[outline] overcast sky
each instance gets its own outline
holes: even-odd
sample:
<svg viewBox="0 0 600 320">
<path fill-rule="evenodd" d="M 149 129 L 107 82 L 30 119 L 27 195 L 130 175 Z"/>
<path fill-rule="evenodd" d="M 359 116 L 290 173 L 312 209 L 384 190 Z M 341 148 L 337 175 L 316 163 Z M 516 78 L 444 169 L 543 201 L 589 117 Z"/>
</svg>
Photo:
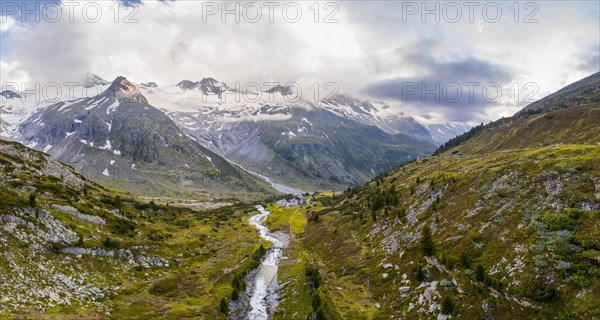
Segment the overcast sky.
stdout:
<svg viewBox="0 0 600 320">
<path fill-rule="evenodd" d="M 234 13 L 222 17 L 223 2 L 177 1 L 145 1 L 135 8 L 118 6 L 109 1 L 99 1 L 92 4 L 65 2 L 56 7 L 41 1 L 42 15 L 39 23 L 33 13 L 23 17 L 23 2 L 2 1 L 1 10 L 0 82 L 65 81 L 76 79 L 86 72 L 94 73 L 110 81 L 120 74 L 136 82 L 154 81 L 160 85 L 172 85 L 184 79 L 195 80 L 212 77 L 229 84 L 274 81 L 283 83 L 298 82 L 306 89 L 314 82 L 336 82 L 342 92 L 386 101 L 397 111 L 431 121 L 488 121 L 513 114 L 526 104 L 600 69 L 600 17 L 598 1 L 558 1 L 524 2 L 470 3 L 426 2 L 427 8 L 420 7 L 422 2 L 376 1 L 324 2 L 270 2 L 275 4 L 239 2 L 239 24 Z M 227 9 L 235 9 L 235 3 L 228 3 Z M 19 14 L 7 2 L 19 7 Z M 435 12 L 421 16 L 425 9 Z M 502 90 L 501 96 L 496 93 L 499 86 Z M 299 5 L 301 16 L 296 15 Z"/>
</svg>

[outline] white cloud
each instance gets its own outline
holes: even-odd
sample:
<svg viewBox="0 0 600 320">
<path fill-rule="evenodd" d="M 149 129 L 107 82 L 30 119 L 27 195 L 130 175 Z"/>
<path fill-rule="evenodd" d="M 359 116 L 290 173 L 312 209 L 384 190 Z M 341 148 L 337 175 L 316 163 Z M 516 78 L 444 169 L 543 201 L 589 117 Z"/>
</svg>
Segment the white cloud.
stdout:
<svg viewBox="0 0 600 320">
<path fill-rule="evenodd" d="M 8 16 L 0 16 L 0 33 L 17 32 L 22 31 L 24 28 L 23 24 L 18 21 L 14 18 L 14 17 L 6 15 Z"/>
<path fill-rule="evenodd" d="M 480 16 L 472 23 L 462 20 L 458 23 L 421 23 L 418 18 L 403 24 L 401 2 L 358 1 L 339 4 L 339 11 L 335 16 L 339 23 L 321 23 L 330 10 L 320 7 L 319 24 L 313 21 L 312 2 L 301 2 L 303 17 L 296 23 L 287 23 L 282 16 L 283 1 L 275 10 L 274 23 L 268 21 L 268 7 L 262 5 L 262 18 L 258 23 L 232 22 L 233 16 L 227 16 L 229 23 L 222 23 L 219 15 L 210 16 L 203 23 L 203 4 L 196 1 L 146 1 L 133 17 L 138 23 L 124 23 L 125 16 L 131 12 L 120 6 L 119 22 L 115 22 L 115 7 L 111 1 L 98 1 L 103 15 L 96 24 L 83 20 L 83 1 L 74 13 L 75 21 L 71 23 L 65 7 L 60 22 L 34 24 L 11 39 L 11 62 L 3 61 L 3 67 L 10 64 L 11 77 L 24 79 L 25 73 L 37 81 L 62 81 L 75 79 L 87 72 L 93 72 L 109 80 L 121 74 L 137 82 L 155 81 L 160 85 L 174 84 L 183 79 L 197 80 L 208 76 L 227 82 L 299 82 L 306 88 L 313 82 L 338 82 L 342 91 L 354 93 L 369 83 L 401 76 L 412 77 L 437 72 L 429 64 L 414 64 L 410 57 L 418 56 L 440 63 L 463 61 L 472 58 L 504 66 L 519 79 L 536 82 L 540 87 L 540 96 L 595 71 L 594 66 L 583 62 L 597 60 L 599 22 L 597 6 L 586 2 L 571 4 L 551 2 L 539 2 L 538 24 L 513 23 L 509 9 L 498 23 L 481 22 Z M 516 106 L 509 103 L 491 107 L 479 113 L 479 118 L 496 118 L 513 110 Z M 448 118 L 453 108 L 442 108 L 430 112 L 441 118 Z M 429 38 L 436 46 L 413 48 L 412 43 Z M 15 30 L 15 21 L 1 25 L 4 30 Z"/>
<path fill-rule="evenodd" d="M 19 87 L 22 87 L 22 83 L 23 84 L 29 83 L 31 79 L 28 73 L 23 69 L 18 61 L 8 61 L 0 60 L 0 83 L 3 87 L 0 87 L 0 92 L 6 86 L 10 83 L 12 88 L 13 84 L 15 84 Z"/>
</svg>

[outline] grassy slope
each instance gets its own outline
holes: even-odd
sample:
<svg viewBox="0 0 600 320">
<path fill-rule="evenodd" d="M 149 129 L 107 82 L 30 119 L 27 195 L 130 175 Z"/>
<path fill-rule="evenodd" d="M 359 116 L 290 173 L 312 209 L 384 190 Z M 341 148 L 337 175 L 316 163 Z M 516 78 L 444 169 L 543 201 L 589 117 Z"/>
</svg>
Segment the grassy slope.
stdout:
<svg viewBox="0 0 600 320">
<path fill-rule="evenodd" d="M 300 234 L 304 229 L 307 223 L 306 214 L 306 207 L 293 207 L 281 208 L 277 205 L 270 205 L 266 207 L 271 213 L 266 221 L 266 225 L 271 230 L 290 230 L 295 235 Z"/>
<path fill-rule="evenodd" d="M 267 207 L 271 212 L 265 224 L 272 230 L 281 230 L 285 232 L 291 232 L 292 238 L 290 246 L 284 252 L 284 258 L 279 268 L 278 277 L 281 284 L 281 301 L 274 315 L 274 319 L 288 320 L 293 319 L 303 320 L 313 314 L 313 302 L 317 293 L 320 298 L 322 308 L 339 319 L 341 319 L 335 308 L 328 288 L 324 287 L 313 288 L 306 270 L 318 268 L 317 263 L 310 248 L 303 246 L 302 241 L 297 237 L 302 237 L 307 224 L 307 206 L 279 208 L 276 204 Z"/>
<path fill-rule="evenodd" d="M 218 310 L 219 299 L 231 296 L 233 274 L 246 272 L 253 265 L 249 255 L 262 244 L 266 245 L 247 222 L 247 213 L 253 211 L 252 205 L 239 205 L 206 211 L 196 211 L 189 209 L 149 204 L 103 188 L 78 175 L 70 168 L 61 165 L 44 155 L 17 144 L 0 141 L 3 150 L 0 154 L 0 215 L 11 215 L 30 206 L 29 195 L 36 194 L 36 210 L 46 210 L 69 228 L 82 236 L 83 243 L 57 243 L 41 249 L 40 254 L 33 254 L 28 243 L 0 230 L 0 237 L 7 241 L 2 253 L 10 253 L 16 264 L 26 276 L 36 279 L 36 263 L 68 276 L 87 275 L 87 284 L 101 287 L 118 287 L 113 294 L 97 302 L 87 299 L 82 301 L 72 300 L 70 305 L 55 305 L 43 298 L 44 314 L 38 314 L 37 308 L 31 305 L 2 304 L 0 318 L 10 319 L 17 315 L 36 318 L 57 319 L 99 318 L 132 319 L 226 319 Z M 60 248 L 71 246 L 112 250 L 102 243 L 107 236 L 120 248 L 130 248 L 136 246 L 150 246 L 142 254 L 149 257 L 160 257 L 169 261 L 169 268 L 152 267 L 148 269 L 124 263 L 120 260 L 86 255 L 78 259 L 74 256 L 59 252 Z M 51 204 L 72 205 L 82 213 L 101 217 L 107 222 L 106 226 L 90 225 L 71 216 L 52 209 Z M 0 277 L 14 275 L 14 269 L 6 263 L 0 263 Z M 57 168 L 58 177 L 45 172 L 50 163 Z M 10 290 L 0 294 L 4 298 L 16 298 Z M 29 228 L 17 227 L 21 233 L 28 233 Z M 127 218 L 120 218 L 112 212 L 116 212 Z"/>
<path fill-rule="evenodd" d="M 600 107 L 587 105 L 519 119 L 483 133 L 466 143 L 439 156 L 426 158 L 402 167 L 361 187 L 337 197 L 322 196 L 307 212 L 310 221 L 299 240 L 324 275 L 325 284 L 336 310 L 344 319 L 431 318 L 439 313 L 439 304 L 444 296 L 450 296 L 455 305 L 454 316 L 467 319 L 489 317 L 504 319 L 521 318 L 548 319 L 572 315 L 584 319 L 600 318 L 600 309 L 594 301 L 600 299 L 599 269 L 589 259 L 600 260 L 599 212 L 575 210 L 588 201 L 600 202 L 600 141 L 598 128 Z M 419 248 L 421 229 L 426 224 L 432 227 L 437 260 L 449 270 L 448 274 L 425 260 Z M 395 205 L 384 205 L 373 211 L 373 200 L 391 189 L 401 201 Z M 435 290 L 425 290 L 432 282 L 455 278 L 463 294 L 454 286 L 436 286 Z M 475 281 L 473 273 L 476 265 L 481 265 L 488 276 L 485 282 Z M 426 275 L 423 281 L 416 280 L 416 270 L 422 269 Z M 513 301 L 512 297 L 537 307 L 525 307 Z M 433 293 L 432 298 L 420 305 L 418 300 Z M 556 292 L 554 299 L 544 296 Z M 495 294 L 497 288 L 507 295 Z M 409 287 L 405 293 L 399 287 Z"/>
</svg>

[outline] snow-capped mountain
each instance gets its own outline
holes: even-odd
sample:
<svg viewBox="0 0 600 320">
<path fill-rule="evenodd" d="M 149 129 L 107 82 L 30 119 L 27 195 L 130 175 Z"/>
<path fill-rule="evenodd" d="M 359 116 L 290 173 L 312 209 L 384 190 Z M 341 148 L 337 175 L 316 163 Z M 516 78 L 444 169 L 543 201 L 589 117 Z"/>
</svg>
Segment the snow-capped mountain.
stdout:
<svg viewBox="0 0 600 320">
<path fill-rule="evenodd" d="M 45 102 L 37 102 L 35 96 L 22 93 L 18 93 L 10 90 L 6 90 L 0 93 L 0 137 L 7 139 L 17 139 L 19 135 L 19 125 L 29 119 L 33 113 L 41 109 L 49 103 Z"/>
<path fill-rule="evenodd" d="M 0 96 L 1 96 L 6 99 L 21 99 L 22 97 L 21 95 L 13 91 L 7 90 L 0 92 Z"/>
<path fill-rule="evenodd" d="M 125 115 L 130 123 L 153 114 L 143 125 L 159 130 L 154 121 L 166 121 L 154 112 L 145 111 L 159 109 L 171 119 L 190 140 L 209 149 L 214 156 L 204 154 L 204 159 L 222 156 L 236 163 L 275 181 L 302 188 L 339 188 L 362 183 L 376 174 L 386 171 L 422 155 L 430 154 L 440 142 L 463 128 L 460 124 L 448 126 L 423 125 L 412 117 L 394 114 L 387 103 L 363 100 L 340 94 L 315 103 L 302 98 L 291 87 L 277 86 L 264 91 L 239 90 L 208 76 L 198 81 L 185 80 L 173 85 L 161 86 L 154 82 L 147 82 L 137 85 L 120 77 L 111 83 L 95 75 L 87 74 L 81 80 L 73 95 L 64 101 L 51 103 L 34 103 L 29 99 L 19 99 L 17 92 L 2 94 L 0 131 L 2 135 L 25 143 L 32 147 L 50 153 L 63 160 L 74 161 L 84 152 L 71 146 L 84 144 L 88 147 L 122 153 L 125 157 L 134 158 L 130 152 L 121 148 L 117 140 L 107 139 Z M 125 101 L 136 106 L 138 114 L 117 112 L 120 108 L 111 104 Z M 100 94 L 89 97 L 81 93 L 96 89 Z M 162 154 L 163 150 L 154 148 L 149 154 Z M 110 176 L 110 167 L 103 167 L 99 172 L 104 173 L 106 168 Z M 135 134 L 148 134 L 132 128 Z M 109 164 L 117 159 L 103 159 Z M 140 164 L 131 162 L 123 164 L 128 166 Z M 93 118 L 94 126 L 86 125 Z"/>
<path fill-rule="evenodd" d="M 205 78 L 200 81 L 184 80 L 173 86 L 147 88 L 142 86 L 141 90 L 151 103 L 161 109 L 191 137 L 213 151 L 275 180 L 292 186 L 325 188 L 340 187 L 362 183 L 376 174 L 383 172 L 422 155 L 429 154 L 435 147 L 433 140 L 426 128 L 411 117 L 389 116 L 389 106 L 381 102 L 370 102 L 343 95 L 338 95 L 316 103 L 310 102 L 297 95 L 291 87 L 276 86 L 263 92 L 242 92 L 212 78 Z"/>
<path fill-rule="evenodd" d="M 114 187 L 152 195 L 180 194 L 186 192 L 204 197 L 220 196 L 228 197 L 233 193 L 239 195 L 273 193 L 265 183 L 243 172 L 218 155 L 202 146 L 185 135 L 177 125 L 163 113 L 149 104 L 137 86 L 123 77 L 118 77 L 100 94 L 93 97 L 59 102 L 40 108 L 19 124 L 16 138 L 28 146 L 51 154 L 54 158 L 71 165 L 88 177 Z"/>
<path fill-rule="evenodd" d="M 94 74 L 91 73 L 87 73 L 81 77 L 78 82 L 79 86 L 86 87 L 84 88 L 89 88 L 95 86 L 105 86 L 110 84 L 110 82 Z"/>
<path fill-rule="evenodd" d="M 471 126 L 465 123 L 457 122 L 447 122 L 449 123 L 435 124 L 426 124 L 425 126 L 428 130 L 435 144 L 439 146 L 443 144 L 449 140 L 466 132 L 470 130 Z"/>
</svg>

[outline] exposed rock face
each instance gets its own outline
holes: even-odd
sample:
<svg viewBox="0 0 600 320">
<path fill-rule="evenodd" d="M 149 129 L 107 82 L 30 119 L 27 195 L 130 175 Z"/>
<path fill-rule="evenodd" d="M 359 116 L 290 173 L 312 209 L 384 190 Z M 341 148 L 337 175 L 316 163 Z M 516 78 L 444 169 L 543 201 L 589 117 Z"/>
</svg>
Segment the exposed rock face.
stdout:
<svg viewBox="0 0 600 320">
<path fill-rule="evenodd" d="M 264 121 L 244 120 L 246 115 L 232 115 L 226 111 L 210 110 L 186 113 L 168 113 L 188 134 L 214 151 L 250 169 L 285 185 L 323 189 L 335 187 L 341 188 L 362 183 L 373 176 L 422 155 L 432 152 L 435 147 L 432 143 L 425 142 L 404 134 L 390 134 L 376 127 L 349 120 L 335 113 L 321 109 L 308 110 L 283 106 L 264 106 L 255 112 L 260 115 L 279 116 L 289 119 L 284 121 Z"/>
<path fill-rule="evenodd" d="M 19 99 L 23 97 L 19 94 L 13 91 L 7 90 L 0 92 L 0 96 L 1 96 L 6 99 Z"/>
<path fill-rule="evenodd" d="M 130 82 L 124 77 L 120 76 L 115 79 L 112 83 L 110 87 L 103 93 L 104 96 L 111 97 L 116 100 L 121 101 L 129 101 L 142 103 L 147 104 L 148 102 L 146 98 L 141 94 L 137 86 Z"/>
<path fill-rule="evenodd" d="M 285 86 L 277 85 L 272 88 L 267 90 L 266 92 L 269 93 L 278 93 L 283 96 L 288 96 L 293 94 L 292 88 L 289 86 Z"/>
<path fill-rule="evenodd" d="M 106 225 L 106 222 L 101 217 L 83 214 L 78 211 L 78 210 L 70 206 L 65 206 L 54 204 L 52 204 L 52 208 L 61 212 L 70 214 L 74 216 L 76 218 L 82 221 L 93 224 L 100 225 Z"/>
<path fill-rule="evenodd" d="M 202 80 L 195 82 L 188 80 L 183 80 L 176 85 L 183 90 L 199 90 L 202 94 L 207 95 L 212 94 L 216 95 L 220 97 L 228 88 L 225 83 L 220 82 L 212 78 L 203 78 Z"/>
<path fill-rule="evenodd" d="M 111 227 L 106 221 L 136 224 L 136 222 L 121 216 L 119 210 L 106 210 L 100 202 L 90 208 L 90 214 L 80 213 L 85 204 L 93 203 L 97 200 L 81 191 L 90 189 L 98 191 L 97 186 L 76 173 L 72 169 L 52 159 L 47 155 L 27 148 L 17 143 L 0 140 L 0 306 L 0 317 L 16 318 L 14 312 L 37 313 L 59 305 L 76 305 L 84 309 L 88 307 L 103 308 L 107 298 L 119 294 L 121 282 L 130 276 L 129 270 L 136 268 L 170 268 L 170 263 L 155 253 L 149 254 L 154 248 L 146 246 L 115 247 Z M 85 247 L 85 245 L 101 243 L 112 248 Z M 59 201 L 68 205 L 53 203 Z M 125 229 L 117 229 L 122 233 Z"/>
<path fill-rule="evenodd" d="M 149 88 L 155 88 L 159 86 L 154 82 L 148 82 L 146 83 L 141 83 L 141 85 Z"/>
</svg>

